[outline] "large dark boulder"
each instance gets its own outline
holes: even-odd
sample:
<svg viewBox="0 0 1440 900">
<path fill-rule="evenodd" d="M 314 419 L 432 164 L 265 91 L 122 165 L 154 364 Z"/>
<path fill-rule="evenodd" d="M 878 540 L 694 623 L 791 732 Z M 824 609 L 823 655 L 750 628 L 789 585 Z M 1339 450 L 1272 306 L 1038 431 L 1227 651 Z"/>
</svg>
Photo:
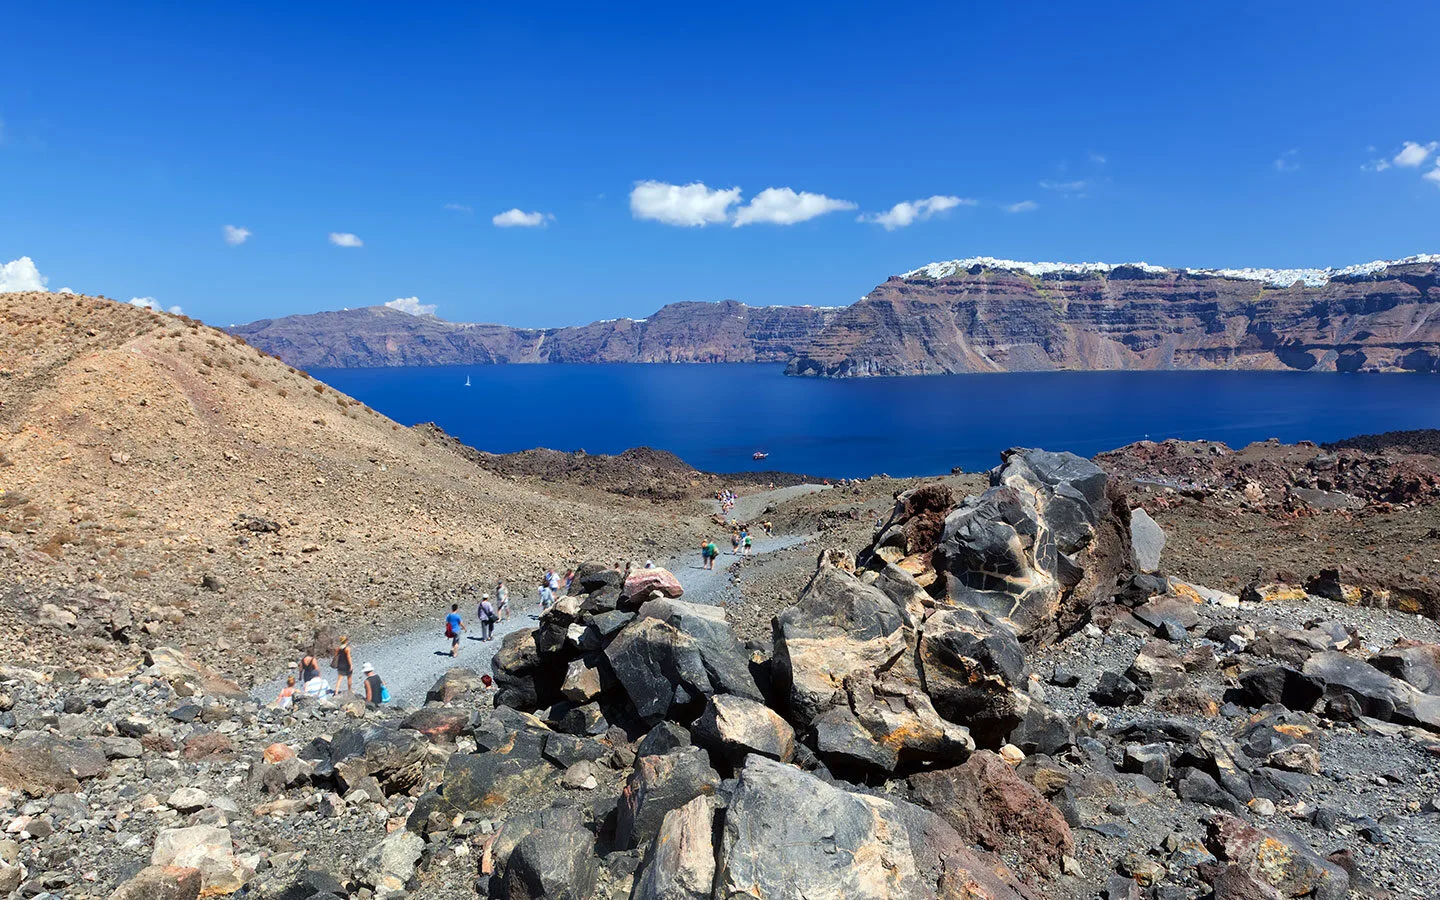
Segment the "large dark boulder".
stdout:
<svg viewBox="0 0 1440 900">
<path fill-rule="evenodd" d="M 593 894 L 598 876 L 598 863 L 594 854 L 595 837 L 585 828 L 573 824 L 568 827 L 536 828 L 524 837 L 509 855 L 505 871 L 505 897 L 509 900 L 586 900 Z"/>
<path fill-rule="evenodd" d="M 1280 898 L 1308 898 L 1312 900 L 1343 900 L 1348 896 L 1350 881 L 1348 874 L 1339 865 L 1322 858 L 1296 835 L 1277 829 L 1259 829 L 1229 815 L 1218 815 L 1210 822 L 1207 846 L 1221 861 L 1237 868 L 1246 876 L 1268 886 Z"/>
<path fill-rule="evenodd" d="M 1402 680 L 1421 691 L 1433 695 L 1440 695 L 1440 645 L 1405 641 L 1392 648 L 1384 651 L 1370 659 L 1370 664 L 1391 676 Z"/>
<path fill-rule="evenodd" d="M 1425 693 L 1406 682 L 1392 677 L 1358 659 L 1337 651 L 1326 651 L 1315 655 L 1305 662 L 1301 672 L 1323 685 L 1327 696 L 1348 695 L 1356 700 L 1364 714 L 1379 719 L 1417 725 L 1440 732 L 1440 696 Z"/>
<path fill-rule="evenodd" d="M 638 613 L 641 618 L 654 618 L 665 622 L 694 640 L 706 673 L 715 693 L 732 694 L 760 702 L 763 698 L 750 671 L 748 656 L 728 623 L 723 608 L 713 605 L 692 603 L 671 599 L 649 601 L 641 606 Z"/>
<path fill-rule="evenodd" d="M 1044 643 L 1079 626 L 1092 606 L 1113 596 L 1120 576 L 1131 566 L 1127 510 L 1117 492 L 1112 496 L 1108 475 L 1096 465 L 1073 454 L 1031 450 L 1011 450 L 991 476 L 991 487 L 979 497 L 968 500 L 946 518 L 938 553 L 947 598 L 956 605 L 982 610 L 1009 621 L 1020 639 Z"/>
<path fill-rule="evenodd" d="M 1001 620 L 987 612 L 958 608 L 936 611 L 925 620 L 919 636 L 918 657 L 922 683 L 935 708 L 945 719 L 968 726 L 981 743 L 998 745 L 998 740 L 990 740 L 982 735 L 1002 736 L 1019 724 L 1021 716 L 1015 690 L 1024 686 L 1026 676 L 1025 653 L 1013 631 Z"/>
<path fill-rule="evenodd" d="M 846 763 L 867 759 L 895 758 L 897 764 L 926 761 L 959 762 L 975 747 L 968 730 L 939 716 L 924 690 L 915 661 L 915 634 L 896 605 L 887 595 L 831 562 L 841 555 L 823 554 L 817 572 L 794 605 L 775 618 L 772 670 L 776 692 L 787 706 L 791 721 L 806 729 L 832 709 L 848 710 L 864 732 L 851 731 L 846 743 L 869 740 L 878 746 L 872 753 L 853 746 L 842 754 Z"/>
<path fill-rule="evenodd" d="M 694 723 L 693 732 L 696 744 L 713 751 L 733 764 L 739 764 L 749 753 L 756 753 L 789 763 L 795 752 L 794 728 L 772 710 L 760 703 L 731 695 L 718 695 L 711 698 L 702 714 Z"/>
<path fill-rule="evenodd" d="M 616 843 L 619 850 L 643 846 L 655 837 L 666 814 L 700 796 L 713 796 L 720 786 L 720 775 L 711 767 L 704 751 L 695 747 L 685 747 L 662 755 L 639 757 L 624 788 L 617 812 Z"/>
<path fill-rule="evenodd" d="M 501 646 L 492 659 L 492 671 L 497 691 L 495 701 L 497 706 L 502 705 L 524 710 L 534 710 L 540 702 L 540 698 L 535 676 L 539 668 L 540 658 L 535 639 L 536 629 L 524 628 L 510 633 L 503 638 Z"/>
<path fill-rule="evenodd" d="M 635 713 L 645 724 L 653 724 L 669 716 L 691 718 L 699 712 L 706 697 L 717 692 L 705 666 L 699 644 L 695 639 L 660 619 L 645 617 L 636 619 L 620 631 L 605 649 L 604 656 L 612 673 L 623 688 Z"/>
</svg>

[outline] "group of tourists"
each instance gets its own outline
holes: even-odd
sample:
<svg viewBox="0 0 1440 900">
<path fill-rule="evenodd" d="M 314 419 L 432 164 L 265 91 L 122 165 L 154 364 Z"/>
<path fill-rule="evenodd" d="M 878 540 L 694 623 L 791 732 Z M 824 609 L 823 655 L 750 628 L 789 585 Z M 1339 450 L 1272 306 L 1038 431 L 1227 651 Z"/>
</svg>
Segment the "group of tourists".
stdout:
<svg viewBox="0 0 1440 900">
<path fill-rule="evenodd" d="M 721 504 L 722 513 L 728 514 L 733 509 L 738 498 L 736 493 L 728 489 L 722 489 L 716 493 L 716 500 Z"/>
<path fill-rule="evenodd" d="M 276 706 L 283 709 L 292 707 L 298 698 L 318 699 L 325 696 L 354 695 L 353 676 L 354 666 L 352 653 L 347 637 L 342 636 L 331 660 L 331 665 L 336 674 L 333 690 L 322 674 L 319 663 L 314 655 L 308 653 L 290 667 L 291 671 L 275 702 Z M 373 666 L 367 662 L 361 667 L 363 697 L 367 704 L 377 706 L 389 700 L 389 693 Z"/>
</svg>

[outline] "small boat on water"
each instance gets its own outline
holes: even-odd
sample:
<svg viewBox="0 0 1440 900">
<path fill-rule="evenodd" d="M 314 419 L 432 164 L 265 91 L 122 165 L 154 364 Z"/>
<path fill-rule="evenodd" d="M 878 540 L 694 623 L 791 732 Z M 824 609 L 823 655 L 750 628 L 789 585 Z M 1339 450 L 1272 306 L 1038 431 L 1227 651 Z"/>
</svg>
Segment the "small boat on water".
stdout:
<svg viewBox="0 0 1440 900">
<path fill-rule="evenodd" d="M 464 385 L 467 388 L 471 386 L 471 381 L 469 376 L 467 375 Z"/>
<path fill-rule="evenodd" d="M 752 456 L 753 459 L 757 461 L 766 459 L 769 455 L 769 452 L 760 451 L 756 451 Z"/>
</svg>

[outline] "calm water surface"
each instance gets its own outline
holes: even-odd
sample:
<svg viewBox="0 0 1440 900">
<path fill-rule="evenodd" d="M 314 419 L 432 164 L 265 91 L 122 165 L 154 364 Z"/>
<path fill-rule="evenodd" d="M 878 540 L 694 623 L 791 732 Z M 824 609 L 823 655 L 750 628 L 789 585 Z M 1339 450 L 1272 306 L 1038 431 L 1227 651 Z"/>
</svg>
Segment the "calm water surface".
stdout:
<svg viewBox="0 0 1440 900">
<path fill-rule="evenodd" d="M 1291 373 L 1178 372 L 1037 373 L 830 380 L 784 377 L 781 366 L 758 364 L 674 365 L 613 364 L 609 365 L 518 365 L 316 370 L 312 374 L 406 425 L 432 421 L 467 443 L 484 450 L 504 453 L 538 446 L 609 454 L 642 444 L 674 452 L 698 468 L 709 471 L 784 470 L 834 478 L 886 473 L 897 476 L 988 469 L 1007 446 L 1034 446 L 1089 455 L 1141 439 L 1208 438 L 1237 446 L 1268 438 L 1323 441 L 1379 431 L 1440 426 L 1440 377 L 1429 375 L 1346 375 Z M 762 464 L 750 459 L 757 449 L 771 452 Z"/>
</svg>

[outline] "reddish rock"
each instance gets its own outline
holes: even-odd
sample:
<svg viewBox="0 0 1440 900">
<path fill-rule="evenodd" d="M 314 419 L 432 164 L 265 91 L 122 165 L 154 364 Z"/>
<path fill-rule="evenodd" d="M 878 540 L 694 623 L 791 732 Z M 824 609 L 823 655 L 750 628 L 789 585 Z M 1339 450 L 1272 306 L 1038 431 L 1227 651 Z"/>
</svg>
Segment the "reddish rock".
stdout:
<svg viewBox="0 0 1440 900">
<path fill-rule="evenodd" d="M 659 591 L 663 596 L 674 599 L 682 596 L 684 592 L 682 585 L 673 573 L 662 567 L 634 570 L 626 580 L 623 591 L 624 596 L 638 600 L 649 597 L 652 592 Z"/>
<path fill-rule="evenodd" d="M 1299 838 L 1289 832 L 1256 828 L 1231 815 L 1219 814 L 1211 821 L 1207 843 L 1211 851 L 1237 871 L 1225 873 L 1225 897 L 1248 900 L 1258 892 L 1264 896 L 1262 885 L 1272 889 L 1279 898 L 1312 898 L 1316 900 L 1344 900 L 1348 894 L 1350 878 L 1342 867 L 1319 856 Z"/>
<path fill-rule="evenodd" d="M 216 732 L 211 732 L 194 736 L 185 741 L 182 752 L 182 756 L 187 759 L 196 760 L 208 759 L 229 754 L 233 751 L 233 745 L 231 741 L 226 735 Z"/>
<path fill-rule="evenodd" d="M 428 707 L 417 710 L 405 719 L 401 727 L 420 732 L 430 738 L 451 739 L 470 730 L 472 726 L 473 716 L 466 710 L 437 707 Z"/>
<path fill-rule="evenodd" d="M 978 750 L 965 764 L 949 769 L 918 774 L 909 779 L 914 801 L 937 814 L 968 841 L 999 852 L 1016 854 L 1043 873 L 1055 872 L 1062 856 L 1074 852 L 1073 836 L 1060 811 L 1035 788 L 1021 779 L 999 754 Z"/>
<path fill-rule="evenodd" d="M 111 894 L 109 900 L 197 900 L 202 888 L 202 875 L 200 869 L 193 867 L 157 866 L 146 867 Z"/>
<path fill-rule="evenodd" d="M 287 745 L 282 743 L 273 743 L 265 748 L 263 752 L 263 758 L 266 763 L 278 763 L 295 757 L 295 751 Z"/>
</svg>

